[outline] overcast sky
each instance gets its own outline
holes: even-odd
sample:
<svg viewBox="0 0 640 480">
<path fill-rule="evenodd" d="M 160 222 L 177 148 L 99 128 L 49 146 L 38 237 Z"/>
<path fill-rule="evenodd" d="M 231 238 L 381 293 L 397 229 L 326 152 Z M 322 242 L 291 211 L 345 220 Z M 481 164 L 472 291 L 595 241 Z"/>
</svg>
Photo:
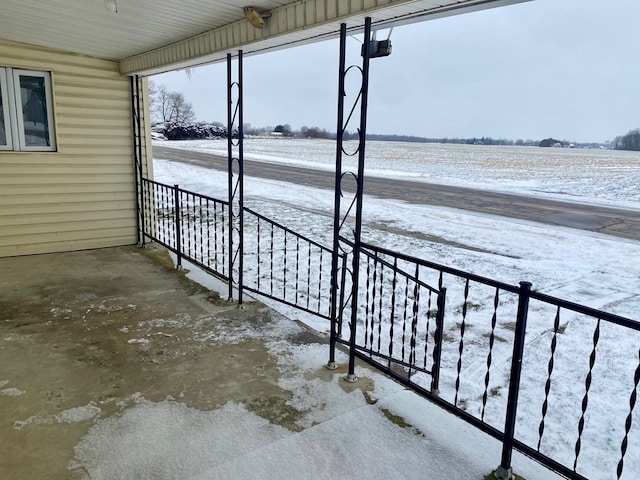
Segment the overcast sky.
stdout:
<svg viewBox="0 0 640 480">
<path fill-rule="evenodd" d="M 394 28 L 391 36 L 393 51 L 392 56 L 371 60 L 368 132 L 413 135 L 429 137 L 479 137 L 535 139 L 550 137 L 581 142 L 609 140 L 640 126 L 640 0 L 536 0 L 526 3 Z M 338 41 L 333 40 L 316 44 L 244 58 L 244 121 L 254 126 L 289 124 L 294 128 L 317 126 L 332 131 L 336 130 Z M 226 65 L 216 64 L 194 69 L 191 81 L 183 71 L 153 77 L 156 83 L 183 93 L 193 105 L 198 120 L 226 122 Z M 348 46 L 354 62 L 359 52 L 359 40 L 351 37 Z"/>
</svg>

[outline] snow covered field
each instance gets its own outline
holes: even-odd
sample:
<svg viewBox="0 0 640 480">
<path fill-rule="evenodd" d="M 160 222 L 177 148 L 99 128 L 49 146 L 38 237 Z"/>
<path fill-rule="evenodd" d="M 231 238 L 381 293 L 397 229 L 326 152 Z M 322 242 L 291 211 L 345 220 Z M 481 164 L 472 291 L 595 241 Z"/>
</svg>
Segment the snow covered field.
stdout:
<svg viewBox="0 0 640 480">
<path fill-rule="evenodd" d="M 407 178 L 435 183 L 551 197 L 590 203 L 611 204 L 636 208 L 640 207 L 640 153 L 634 152 L 608 150 L 437 144 L 425 144 L 402 142 L 371 142 L 366 145 L 367 156 L 366 175 L 390 178 Z M 332 171 L 335 163 L 335 142 L 330 140 L 245 139 L 245 158 L 272 163 L 291 164 Z M 187 141 L 157 142 L 160 145 L 218 154 L 227 156 L 226 140 Z M 347 152 L 354 151 L 358 143 L 351 141 L 344 147 Z M 355 159 L 350 165 L 355 167 Z"/>
<path fill-rule="evenodd" d="M 407 204 L 398 201 L 366 198 L 364 202 L 364 241 L 386 247 L 393 247 L 405 253 L 512 284 L 525 280 L 532 282 L 536 290 L 623 316 L 634 316 L 638 310 L 637 293 L 640 287 L 640 242 L 583 231 L 451 209 Z M 386 142 L 368 142 L 367 147 L 369 169 L 366 174 L 406 177 L 409 170 L 425 173 L 410 178 L 478 188 L 544 195 L 587 203 L 608 204 L 640 210 L 640 155 L 634 152 L 590 150 L 419 144 Z M 245 206 L 325 245 L 331 246 L 333 192 L 277 181 L 245 177 Z M 245 141 L 245 158 L 333 170 L 334 146 L 331 141 L 313 140 L 254 139 Z M 227 198 L 226 173 L 155 159 L 155 180 L 223 199 Z M 226 142 L 217 141 L 161 142 L 163 146 L 176 147 L 226 155 Z M 422 233 L 444 239 L 444 243 L 418 239 Z"/>
<path fill-rule="evenodd" d="M 511 284 L 527 279 L 537 291 L 637 320 L 640 307 L 640 243 L 599 234 L 443 208 L 405 204 L 399 201 L 366 198 L 364 204 L 364 241 Z M 640 210 L 640 155 L 632 152 L 368 142 L 368 174 L 402 178 L 410 171 L 414 180 L 554 197 L 587 203 L 610 204 Z M 578 471 L 591 478 L 614 478 L 638 355 L 640 334 L 602 324 Z M 589 361 L 595 324 L 580 317 L 563 316 L 542 451 L 571 465 Z M 333 191 L 247 177 L 245 181 L 245 205 L 293 230 L 331 246 Z M 533 304 L 524 362 L 531 366 L 531 376 L 525 377 L 517 433 L 535 447 L 554 320 L 553 313 Z M 295 164 L 331 171 L 333 167 L 334 143 L 325 141 L 254 139 L 245 142 L 245 157 L 262 161 Z M 477 415 L 482 391 L 477 389 L 483 378 L 487 327 L 491 315 L 489 298 L 476 299 L 478 307 L 469 318 L 465 338 L 462 399 L 467 410 Z M 216 197 L 226 199 L 226 173 L 155 159 L 155 180 Z M 496 357 L 492 383 L 494 395 L 488 413 L 490 423 L 500 424 L 509 366 Z M 623 478 L 640 477 L 640 418 L 636 407 Z M 227 155 L 224 141 L 162 142 L 166 145 Z M 496 334 L 502 339 L 504 352 L 509 352 L 513 318 L 500 319 Z M 315 329 L 327 331 L 326 322 L 304 317 Z M 294 317 L 303 318 L 299 312 L 284 311 Z M 452 395 L 444 385 L 442 396 Z M 457 336 L 451 342 L 457 348 Z"/>
</svg>

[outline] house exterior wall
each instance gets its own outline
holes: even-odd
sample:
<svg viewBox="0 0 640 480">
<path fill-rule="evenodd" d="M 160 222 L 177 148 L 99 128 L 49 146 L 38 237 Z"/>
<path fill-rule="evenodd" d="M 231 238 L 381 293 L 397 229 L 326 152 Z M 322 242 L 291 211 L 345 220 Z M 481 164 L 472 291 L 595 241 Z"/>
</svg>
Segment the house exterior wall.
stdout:
<svg viewBox="0 0 640 480">
<path fill-rule="evenodd" d="M 28 152 L 0 151 L 0 256 L 46 253 L 132 244 L 137 241 L 137 226 L 134 152 L 132 136 L 131 78 L 120 74 L 118 62 L 84 56 L 0 39 L 0 66 L 51 72 L 55 133 L 57 152 Z M 151 166 L 150 144 L 147 138 L 148 108 L 143 108 L 143 165 Z M 140 80 L 142 88 L 146 93 L 146 80 Z"/>
</svg>

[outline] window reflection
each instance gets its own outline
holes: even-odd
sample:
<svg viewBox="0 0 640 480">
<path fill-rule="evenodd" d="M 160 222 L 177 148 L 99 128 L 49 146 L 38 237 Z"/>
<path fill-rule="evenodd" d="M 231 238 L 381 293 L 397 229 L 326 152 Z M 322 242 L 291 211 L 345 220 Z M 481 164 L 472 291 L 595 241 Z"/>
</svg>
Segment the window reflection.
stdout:
<svg viewBox="0 0 640 480">
<path fill-rule="evenodd" d="M 38 76 L 34 76 L 20 75 L 20 83 L 23 117 L 23 123 L 26 146 L 50 146 L 49 128 L 47 112 L 45 82 L 45 78 Z"/>
<path fill-rule="evenodd" d="M 4 120 L 5 117 L 4 112 L 4 107 L 2 97 L 4 93 L 2 89 L 2 85 L 0 85 L 0 145 L 7 145 L 6 126 Z"/>
</svg>

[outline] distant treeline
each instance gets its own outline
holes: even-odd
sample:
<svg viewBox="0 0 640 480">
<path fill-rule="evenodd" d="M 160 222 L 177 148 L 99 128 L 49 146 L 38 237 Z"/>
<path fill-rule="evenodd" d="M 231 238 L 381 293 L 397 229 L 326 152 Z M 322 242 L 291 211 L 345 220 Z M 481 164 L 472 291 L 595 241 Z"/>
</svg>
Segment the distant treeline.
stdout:
<svg viewBox="0 0 640 480">
<path fill-rule="evenodd" d="M 635 129 L 623 136 L 618 137 L 612 142 L 599 143 L 595 142 L 580 143 L 550 138 L 541 140 L 523 139 L 514 140 L 501 138 L 481 137 L 462 138 L 458 137 L 424 137 L 409 135 L 385 134 L 367 134 L 367 141 L 384 141 L 426 143 L 473 145 L 522 146 L 594 148 L 612 148 L 628 150 L 640 150 L 640 129 Z M 194 124 L 178 124 L 171 122 L 165 122 L 155 125 L 154 130 L 159 133 L 163 133 L 167 139 L 212 138 L 226 137 L 226 129 L 221 122 L 198 122 Z M 299 130 L 293 130 L 289 124 L 280 124 L 276 126 L 254 127 L 247 123 L 243 125 L 244 136 L 277 136 L 293 138 L 336 139 L 336 133 L 323 128 L 302 126 Z M 344 131 L 343 140 L 357 140 L 359 136 L 358 132 Z"/>
<path fill-rule="evenodd" d="M 369 134 L 367 134 L 367 140 L 378 141 L 389 141 L 404 142 L 427 143 L 462 144 L 489 145 L 504 145 L 511 146 L 515 145 L 528 146 L 537 146 L 540 141 L 530 140 L 524 140 L 496 139 L 489 137 L 458 138 L 444 137 L 439 138 L 435 137 L 424 137 L 405 135 Z M 348 139 L 358 139 L 358 133 L 348 133 Z"/>
<path fill-rule="evenodd" d="M 613 142 L 613 148 L 619 150 L 623 150 L 640 151 L 640 129 L 630 130 L 626 135 L 616 137 Z"/>
</svg>

